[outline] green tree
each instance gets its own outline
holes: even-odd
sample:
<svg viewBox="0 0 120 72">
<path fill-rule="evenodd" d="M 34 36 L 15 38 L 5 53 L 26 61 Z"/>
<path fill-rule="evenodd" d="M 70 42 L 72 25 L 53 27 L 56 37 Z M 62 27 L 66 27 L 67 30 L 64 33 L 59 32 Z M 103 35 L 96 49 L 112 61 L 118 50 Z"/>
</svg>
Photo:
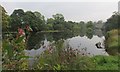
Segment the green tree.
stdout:
<svg viewBox="0 0 120 72">
<path fill-rule="evenodd" d="M 2 10 L 2 31 L 4 32 L 8 31 L 9 26 L 9 22 L 10 18 L 7 14 L 6 10 L 1 6 L 0 6 Z"/>
<path fill-rule="evenodd" d="M 47 30 L 53 30 L 54 19 L 52 18 L 48 18 L 47 21 Z"/>
<path fill-rule="evenodd" d="M 53 26 L 54 30 L 58 30 L 62 31 L 64 28 L 64 16 L 61 14 L 55 14 L 54 16 L 53 14 L 54 24 Z"/>
<path fill-rule="evenodd" d="M 45 25 L 45 21 L 44 16 L 39 13 L 40 12 L 35 12 L 29 11 L 25 12 L 21 9 L 17 9 L 19 10 L 13 10 L 15 11 L 11 14 L 10 18 L 11 16 L 11 23 L 10 21 L 11 29 L 15 31 L 16 31 L 17 27 L 21 27 L 24 28 L 26 24 L 30 25 L 34 32 L 35 31 L 39 31 L 43 30 L 45 26 L 43 25 Z"/>
<path fill-rule="evenodd" d="M 25 23 L 30 25 L 34 32 L 38 30 L 39 30 L 37 24 L 37 20 L 38 22 L 37 18 L 33 12 L 29 11 L 27 11 L 26 13 L 25 11 L 24 19 Z"/>
<path fill-rule="evenodd" d="M 23 10 L 21 9 L 17 9 L 19 10 L 14 10 L 14 11 L 10 16 L 11 20 L 10 23 L 11 29 L 12 31 L 16 31 L 17 29 L 17 27 L 23 27 L 23 23 L 24 24 L 23 18 L 25 14 Z"/>
<path fill-rule="evenodd" d="M 74 23 L 73 29 L 73 33 L 74 31 L 75 35 L 79 35 L 80 33 L 80 27 L 81 29 L 80 24 L 76 23 Z"/>
<path fill-rule="evenodd" d="M 86 27 L 85 22 L 81 21 L 80 24 L 80 36 L 84 36 L 86 33 Z"/>
<path fill-rule="evenodd" d="M 39 12 L 35 11 L 34 13 L 36 17 L 36 22 L 38 30 L 45 30 L 47 26 L 45 24 L 45 17 Z"/>
<path fill-rule="evenodd" d="M 105 32 L 109 31 L 113 29 L 118 29 L 118 23 L 120 23 L 119 20 L 120 22 L 120 20 L 117 19 L 120 19 L 120 13 L 116 12 L 114 12 L 112 16 L 108 19 L 107 20 L 107 21 L 103 27 L 105 31 Z"/>
<path fill-rule="evenodd" d="M 108 19 L 107 20 L 103 27 L 106 40 L 105 41 L 105 47 L 107 51 L 110 55 L 119 55 L 118 48 L 120 48 L 119 44 L 118 44 L 120 36 L 119 35 L 120 31 L 118 30 L 120 29 L 118 24 L 120 23 L 120 13 L 118 12 L 114 12 L 114 14 Z"/>
<path fill-rule="evenodd" d="M 86 25 L 86 29 L 87 27 L 86 32 L 86 36 L 88 36 L 88 38 L 92 38 L 92 37 L 94 33 L 94 26 L 92 21 L 88 21 Z"/>
</svg>

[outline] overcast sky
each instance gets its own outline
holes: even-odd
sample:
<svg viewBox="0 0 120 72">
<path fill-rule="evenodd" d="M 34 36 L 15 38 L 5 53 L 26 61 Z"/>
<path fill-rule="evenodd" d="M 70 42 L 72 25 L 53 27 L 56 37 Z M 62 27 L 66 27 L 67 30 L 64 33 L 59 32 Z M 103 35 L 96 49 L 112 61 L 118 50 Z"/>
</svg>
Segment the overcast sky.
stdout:
<svg viewBox="0 0 120 72">
<path fill-rule="evenodd" d="M 23 9 L 25 11 L 39 11 L 43 16 L 44 14 L 45 18 L 49 18 L 52 17 L 53 14 L 60 13 L 64 15 L 65 19 L 65 20 L 78 21 L 76 22 L 85 21 L 91 21 L 89 20 L 96 21 L 101 20 L 106 21 L 106 19 L 107 19 L 112 15 L 114 11 L 118 11 L 118 3 L 116 2 L 3 2 L 1 3 L 4 8 L 5 8 L 9 15 L 16 9 Z"/>
</svg>

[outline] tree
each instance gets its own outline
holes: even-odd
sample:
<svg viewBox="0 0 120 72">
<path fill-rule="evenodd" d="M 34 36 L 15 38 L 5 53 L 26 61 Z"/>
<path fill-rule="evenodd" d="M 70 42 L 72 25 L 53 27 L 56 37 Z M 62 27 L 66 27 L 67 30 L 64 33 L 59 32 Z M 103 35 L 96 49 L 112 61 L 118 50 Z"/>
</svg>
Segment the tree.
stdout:
<svg viewBox="0 0 120 72">
<path fill-rule="evenodd" d="M 38 30 L 37 21 L 38 21 L 34 13 L 30 11 L 29 11 L 25 12 L 25 14 L 24 19 L 25 23 L 30 25 L 34 32 Z"/>
<path fill-rule="evenodd" d="M 47 25 L 47 30 L 53 30 L 54 19 L 52 18 L 48 18 L 46 23 Z"/>
<path fill-rule="evenodd" d="M 54 24 L 53 26 L 54 30 L 58 30 L 62 31 L 64 28 L 64 16 L 61 14 L 55 14 L 54 16 L 53 14 Z"/>
<path fill-rule="evenodd" d="M 118 29 L 118 23 L 120 23 L 118 19 L 120 19 L 120 13 L 116 12 L 114 12 L 114 14 L 108 19 L 107 20 L 107 21 L 103 27 L 105 31 L 105 32 L 109 31 L 113 29 Z"/>
<path fill-rule="evenodd" d="M 80 24 L 80 28 L 81 26 L 80 31 L 80 36 L 84 36 L 86 33 L 86 26 L 85 22 L 81 21 Z"/>
<path fill-rule="evenodd" d="M 93 22 L 92 21 L 88 21 L 86 27 L 88 28 L 92 28 L 93 30 Z"/>
<path fill-rule="evenodd" d="M 10 23 L 11 29 L 12 31 L 16 31 L 18 27 L 23 27 L 24 23 L 24 21 L 23 21 L 25 13 L 24 12 L 22 9 L 17 9 L 19 10 L 14 10 L 14 11 L 10 16 L 11 20 Z"/>
<path fill-rule="evenodd" d="M 64 21 L 64 16 L 61 14 L 57 14 L 53 15 L 54 20 L 58 21 L 59 22 Z"/>
<path fill-rule="evenodd" d="M 120 23 L 120 13 L 118 12 L 114 12 L 114 14 L 108 19 L 107 20 L 107 21 L 103 27 L 104 28 L 105 38 L 105 47 L 107 52 L 111 55 L 119 55 L 118 48 L 120 48 L 120 45 L 118 44 L 119 40 L 119 33 L 120 33 L 119 29 L 120 29 L 118 24 Z"/>
<path fill-rule="evenodd" d="M 10 23 L 12 27 L 11 29 L 15 31 L 16 31 L 17 27 L 22 27 L 23 29 L 26 25 L 27 23 L 30 27 L 31 25 L 31 27 L 35 33 L 35 31 L 40 31 L 44 29 L 45 25 L 44 27 L 45 23 L 45 21 L 44 16 L 39 13 L 40 12 L 35 12 L 29 11 L 25 12 L 21 9 L 17 9 L 19 10 L 13 10 L 15 11 L 11 14 L 10 18 L 11 16 L 11 22 Z"/>
<path fill-rule="evenodd" d="M 80 34 L 80 29 L 81 31 L 80 27 L 81 28 L 79 23 L 74 23 L 73 30 L 74 33 L 78 35 Z"/>
<path fill-rule="evenodd" d="M 4 32 L 8 31 L 9 26 L 9 22 L 10 18 L 7 14 L 6 10 L 1 6 L 0 6 L 2 10 L 2 32 Z"/>
<path fill-rule="evenodd" d="M 92 37 L 94 33 L 94 26 L 92 21 L 88 21 L 86 25 L 87 30 L 86 28 L 86 35 L 89 37 L 87 38 L 92 38 Z"/>
<path fill-rule="evenodd" d="M 37 24 L 38 30 L 45 30 L 47 26 L 45 24 L 45 17 L 40 13 L 36 11 L 35 10 L 34 14 L 36 17 Z"/>
<path fill-rule="evenodd" d="M 65 30 L 63 31 L 68 31 L 65 33 L 70 32 L 68 33 L 72 32 L 73 26 L 73 22 L 71 21 L 67 21 L 69 22 L 65 22 L 64 25 Z"/>
<path fill-rule="evenodd" d="M 0 27 L 0 30 L 2 30 L 2 38 L 5 39 L 6 37 L 5 32 L 9 32 L 9 29 L 10 25 L 9 24 L 10 18 L 7 14 L 6 10 L 1 6 L 0 7 L 1 11 L 2 11 L 0 15 L 2 16 L 0 16 L 1 20 L 0 22 L 2 23 L 0 23 L 2 27 Z M 1 35 L 1 31 L 0 33 Z M 0 37 L 0 39 L 1 39 L 1 38 Z"/>
</svg>

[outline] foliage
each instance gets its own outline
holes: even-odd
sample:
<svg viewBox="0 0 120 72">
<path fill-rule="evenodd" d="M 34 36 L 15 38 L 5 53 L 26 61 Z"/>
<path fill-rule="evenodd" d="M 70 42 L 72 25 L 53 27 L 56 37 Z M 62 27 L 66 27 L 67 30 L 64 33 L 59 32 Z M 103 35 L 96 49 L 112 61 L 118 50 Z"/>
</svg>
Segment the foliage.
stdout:
<svg viewBox="0 0 120 72">
<path fill-rule="evenodd" d="M 107 51 L 109 54 L 114 55 L 118 54 L 119 52 L 118 53 L 118 48 L 120 48 L 120 45 L 118 43 L 119 41 L 118 40 L 120 37 L 118 34 L 118 31 L 120 30 L 115 29 L 114 30 L 108 31 L 106 37 L 105 43 Z"/>
<path fill-rule="evenodd" d="M 49 49 L 44 52 L 44 53 L 40 55 L 39 59 L 38 61 L 40 62 L 36 62 L 34 66 L 34 69 L 47 70 L 56 70 L 54 71 L 59 70 L 118 70 L 118 56 L 102 56 L 98 55 L 98 56 L 89 57 L 86 55 L 80 54 L 80 51 L 79 50 L 75 50 L 71 48 L 67 47 L 69 48 L 64 48 L 63 43 L 62 45 L 63 41 L 61 40 L 59 40 L 59 41 L 55 43 L 55 47 L 49 47 L 51 48 L 49 51 Z"/>
<path fill-rule="evenodd" d="M 25 56 L 23 51 L 25 48 L 25 42 L 23 42 L 23 38 L 25 37 L 19 37 L 21 38 L 10 40 L 9 39 L 9 38 L 5 40 L 3 40 L 3 53 L 2 51 L 3 57 L 2 55 L 3 59 L 3 63 L 2 67 L 3 65 L 3 70 L 22 70 L 20 69 L 24 70 L 28 69 L 28 65 L 26 59 L 27 58 L 29 57 Z"/>
<path fill-rule="evenodd" d="M 33 29 L 33 31 L 29 37 L 27 45 L 28 45 L 28 49 L 30 49 L 34 47 L 36 43 L 37 45 L 39 42 L 39 35 L 37 39 L 37 37 L 32 37 L 39 32 L 52 32 L 56 31 L 61 32 L 65 32 L 63 33 L 65 37 L 70 35 L 71 36 L 73 32 L 73 36 L 79 35 L 84 36 L 85 34 L 88 38 L 92 38 L 93 35 L 95 30 L 94 26 L 95 26 L 94 22 L 90 21 L 89 21 L 86 23 L 82 21 L 81 22 L 65 21 L 65 19 L 63 15 L 58 13 L 54 15 L 52 15 L 52 18 L 48 18 L 46 21 L 45 18 L 41 13 L 37 11 L 34 12 L 30 11 L 26 11 L 25 13 L 25 11 L 21 9 L 16 9 L 18 10 L 14 10 L 12 14 L 10 15 L 10 19 L 9 23 L 10 27 L 10 31 L 16 32 L 16 31 L 18 27 L 22 27 L 23 30 L 27 24 L 28 25 Z M 38 38 L 38 41 L 34 41 L 35 38 L 37 40 Z M 97 22 L 100 23 L 102 22 Z"/>
<path fill-rule="evenodd" d="M 86 35 L 86 26 L 85 22 L 81 21 L 80 24 L 80 35 L 81 37 L 85 35 Z"/>
<path fill-rule="evenodd" d="M 39 64 L 37 61 L 35 64 L 34 69 L 46 70 L 117 70 L 118 68 L 118 60 L 117 56 L 101 56 L 89 57 L 86 55 L 82 54 L 81 55 L 79 50 L 75 50 L 69 47 L 68 48 L 64 48 L 63 44 L 64 40 L 59 40 L 64 38 L 65 39 L 69 37 L 69 38 L 77 35 L 81 35 L 82 36 L 86 35 L 89 37 L 87 38 L 92 38 L 93 35 L 96 30 L 101 30 L 101 28 L 95 27 L 95 22 L 89 21 L 86 23 L 82 21 L 81 22 L 65 21 L 64 16 L 61 14 L 56 13 L 58 14 L 53 15 L 53 17 L 46 20 L 45 21 L 45 17 L 40 13 L 36 11 L 35 12 L 29 11 L 24 12 L 24 10 L 20 9 L 14 10 L 14 12 L 9 16 L 8 17 L 7 13 L 3 7 L 2 8 L 2 23 L 3 31 L 6 32 L 10 36 L 14 34 L 11 34 L 11 31 L 15 32 L 17 31 L 17 27 L 22 27 L 23 30 L 26 24 L 28 24 L 33 30 L 33 31 L 28 40 L 28 42 L 24 42 L 24 37 L 19 37 L 18 39 L 15 37 L 4 38 L 4 32 L 3 35 L 3 66 L 3 70 L 24 70 L 28 69 L 28 62 L 26 59 L 30 58 L 24 54 L 23 51 L 25 49 L 33 48 L 37 48 L 41 47 L 38 45 L 44 38 L 43 33 L 39 34 L 39 32 L 54 32 L 49 35 L 49 40 L 54 41 L 52 40 L 57 41 L 52 45 L 42 54 L 38 57 L 39 59 Z M 120 20 L 118 20 L 120 16 L 119 17 L 119 13 L 115 13 L 115 14 L 110 17 L 102 28 L 105 29 L 106 39 L 105 43 L 107 52 L 112 55 L 117 55 L 118 53 L 117 51 L 120 46 L 118 46 L 118 37 L 119 39 L 118 30 L 118 24 Z M 104 24 L 100 21 L 96 22 L 99 24 Z M 9 29 L 10 27 L 10 31 Z"/>
<path fill-rule="evenodd" d="M 63 40 L 59 40 L 59 41 L 55 43 L 55 47 L 51 47 L 51 50 L 49 50 L 45 51 L 41 56 L 40 54 L 39 63 L 37 62 L 34 69 L 39 69 L 44 70 L 48 69 L 46 70 L 89 70 L 93 68 L 94 68 L 94 64 L 90 58 L 86 56 L 82 56 L 82 55 L 78 53 L 78 50 L 74 50 L 71 48 L 64 48 L 63 44 Z M 52 49 L 52 53 L 51 51 Z"/>
<path fill-rule="evenodd" d="M 24 28 L 26 24 L 27 24 L 32 27 L 33 30 L 35 31 L 39 31 L 43 29 L 44 29 L 45 22 L 44 17 L 45 16 L 43 16 L 38 12 L 33 12 L 29 11 L 25 12 L 21 9 L 17 9 L 19 10 L 13 10 L 15 11 L 11 14 L 10 18 L 11 18 L 10 24 L 11 26 L 11 30 L 14 31 L 18 30 L 17 29 L 17 27 L 21 27 Z"/>
<path fill-rule="evenodd" d="M 118 56 L 94 56 L 96 57 L 92 57 L 92 58 L 96 65 L 94 66 L 96 66 L 95 69 L 96 70 L 118 70 L 119 60 L 118 61 Z"/>
<path fill-rule="evenodd" d="M 10 17 L 7 14 L 6 10 L 0 5 L 0 9 L 3 12 L 1 14 L 2 16 L 1 17 L 2 18 L 1 21 L 3 22 L 1 23 L 2 29 L 0 29 L 0 30 L 2 30 L 2 37 L 4 39 L 5 38 L 5 35 L 4 32 L 8 32 L 9 31 L 9 27 L 11 26 L 9 25 Z M 1 27 L 0 28 L 1 28 Z"/>
<path fill-rule="evenodd" d="M 120 17 L 120 13 L 118 12 L 114 12 L 114 14 L 108 19 L 107 20 L 107 21 L 104 25 L 103 27 L 105 32 L 109 31 L 113 29 L 118 29 L 119 28 L 118 25 L 120 22 L 119 23 L 120 19 L 119 21 Z"/>
<path fill-rule="evenodd" d="M 119 18 L 120 20 L 120 13 L 118 12 L 114 12 L 114 14 L 109 18 L 108 18 L 106 23 L 104 24 L 103 29 L 105 36 L 106 40 L 105 41 L 105 47 L 107 51 L 110 55 L 114 55 L 119 54 L 118 50 L 120 47 L 118 43 L 118 39 L 120 38 L 119 35 L 120 31 L 118 30 L 120 29 L 118 25 L 120 22 Z"/>
<path fill-rule="evenodd" d="M 17 9 L 19 10 L 14 10 L 14 11 L 10 16 L 11 20 L 10 21 L 11 30 L 10 28 L 11 31 L 16 31 L 18 27 L 22 27 L 23 29 L 23 25 L 24 21 L 23 23 L 23 17 L 25 14 L 23 10 L 21 9 Z"/>
<path fill-rule="evenodd" d="M 86 29 L 87 27 L 86 32 L 86 36 L 89 36 L 87 37 L 91 39 L 94 33 L 94 26 L 92 22 L 93 21 L 89 21 L 88 23 L 87 21 Z"/>
<path fill-rule="evenodd" d="M 64 16 L 61 14 L 55 14 L 54 16 L 53 14 L 53 19 L 54 21 L 53 26 L 54 30 L 58 30 L 63 31 L 64 27 Z"/>
</svg>

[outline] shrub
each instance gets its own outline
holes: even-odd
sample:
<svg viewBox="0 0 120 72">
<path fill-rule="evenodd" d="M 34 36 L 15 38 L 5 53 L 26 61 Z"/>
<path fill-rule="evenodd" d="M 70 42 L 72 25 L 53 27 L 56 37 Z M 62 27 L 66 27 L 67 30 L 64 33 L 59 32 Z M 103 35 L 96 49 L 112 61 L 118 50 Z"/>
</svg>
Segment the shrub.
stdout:
<svg viewBox="0 0 120 72">
<path fill-rule="evenodd" d="M 53 51 L 51 52 L 48 50 L 46 50 L 41 56 L 40 54 L 39 62 L 36 62 L 34 70 L 35 69 L 47 70 L 45 69 L 50 70 L 89 70 L 93 68 L 94 68 L 95 65 L 94 64 L 91 58 L 87 57 L 87 55 L 81 54 L 80 55 L 79 50 L 75 49 L 77 50 L 75 50 L 69 47 L 68 48 L 64 48 L 63 43 L 63 41 L 61 40 L 55 43 L 55 47 L 52 47 Z"/>
<path fill-rule="evenodd" d="M 118 70 L 118 65 L 119 63 L 118 56 L 96 56 L 92 58 L 94 61 L 96 65 L 95 66 L 95 70 Z"/>
<path fill-rule="evenodd" d="M 118 34 L 118 30 L 110 30 L 112 31 L 108 31 L 106 37 L 105 45 L 106 45 L 107 52 L 111 55 L 118 55 L 119 54 L 118 49 L 119 47 L 120 49 L 119 41 L 118 40 L 120 37 Z"/>
<path fill-rule="evenodd" d="M 3 59 L 2 57 L 3 61 L 3 65 L 1 66 L 3 66 L 3 70 L 19 70 L 24 69 L 22 70 L 28 69 L 28 65 L 26 59 L 27 57 L 28 59 L 28 57 L 24 55 L 23 51 L 25 48 L 25 42 L 23 42 L 23 38 L 25 37 L 19 37 L 18 39 L 14 39 L 14 37 L 11 41 L 8 37 L 8 39 L 4 39 L 3 42 L 3 53 L 2 51 L 3 57 L 2 55 Z"/>
</svg>

